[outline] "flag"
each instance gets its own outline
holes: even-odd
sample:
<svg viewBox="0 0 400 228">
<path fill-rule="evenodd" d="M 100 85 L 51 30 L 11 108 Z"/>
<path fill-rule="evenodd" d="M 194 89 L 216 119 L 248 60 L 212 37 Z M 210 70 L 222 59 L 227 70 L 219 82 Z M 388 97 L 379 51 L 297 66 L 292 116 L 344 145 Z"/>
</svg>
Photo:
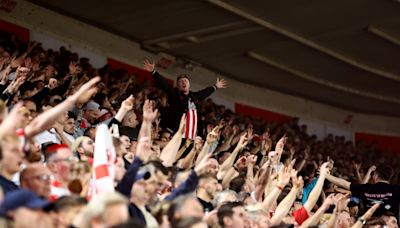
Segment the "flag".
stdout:
<svg viewBox="0 0 400 228">
<path fill-rule="evenodd" d="M 112 137 L 108 129 L 107 125 L 102 124 L 97 127 L 95 142 L 95 147 L 93 163 L 92 176 L 92 180 L 90 186 L 89 197 L 93 197 L 93 196 L 103 192 L 114 192 L 114 181 L 115 171 L 114 166 L 116 159 L 115 147 L 114 149 Z"/>
<path fill-rule="evenodd" d="M 185 137 L 186 139 L 190 139 L 194 140 L 196 138 L 197 132 L 197 124 L 198 122 L 197 117 L 197 113 L 196 109 L 189 109 L 187 113 L 186 114 L 186 120 Z"/>
</svg>

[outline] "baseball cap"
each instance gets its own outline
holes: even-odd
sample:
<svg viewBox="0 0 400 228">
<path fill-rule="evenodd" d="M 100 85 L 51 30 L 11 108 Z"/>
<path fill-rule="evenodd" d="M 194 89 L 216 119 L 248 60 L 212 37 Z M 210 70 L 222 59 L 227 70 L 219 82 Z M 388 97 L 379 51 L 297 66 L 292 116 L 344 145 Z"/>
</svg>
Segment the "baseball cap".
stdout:
<svg viewBox="0 0 400 228">
<path fill-rule="evenodd" d="M 52 205 L 51 202 L 41 198 L 35 193 L 29 190 L 25 189 L 19 189 L 21 190 L 16 190 L 9 193 L 5 195 L 4 200 L 0 207 L 0 214 L 5 216 L 9 211 L 13 211 L 21 207 L 23 207 L 31 209 L 45 209 L 50 206 Z"/>
<path fill-rule="evenodd" d="M 89 101 L 84 107 L 83 109 L 86 110 L 99 111 L 100 105 L 97 103 L 93 101 Z"/>
</svg>

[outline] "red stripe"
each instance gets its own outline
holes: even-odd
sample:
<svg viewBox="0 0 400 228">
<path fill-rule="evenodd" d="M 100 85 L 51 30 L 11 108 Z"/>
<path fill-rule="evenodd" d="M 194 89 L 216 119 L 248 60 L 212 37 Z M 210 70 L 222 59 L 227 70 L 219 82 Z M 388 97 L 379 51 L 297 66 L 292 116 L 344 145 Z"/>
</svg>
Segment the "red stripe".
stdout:
<svg viewBox="0 0 400 228">
<path fill-rule="evenodd" d="M 195 138 L 196 130 L 196 124 L 197 120 L 195 110 L 190 110 L 192 111 L 193 119 L 192 117 L 193 122 L 192 129 L 191 139 L 194 139 Z"/>
<path fill-rule="evenodd" d="M 186 124 L 185 128 L 186 126 L 185 134 L 185 138 L 189 138 L 189 135 L 190 131 L 189 133 L 190 125 L 190 109 L 186 114 Z"/>
<path fill-rule="evenodd" d="M 109 176 L 108 167 L 108 165 L 106 164 L 102 164 L 104 165 L 100 165 L 95 168 L 95 172 L 96 180 L 105 177 Z"/>
</svg>

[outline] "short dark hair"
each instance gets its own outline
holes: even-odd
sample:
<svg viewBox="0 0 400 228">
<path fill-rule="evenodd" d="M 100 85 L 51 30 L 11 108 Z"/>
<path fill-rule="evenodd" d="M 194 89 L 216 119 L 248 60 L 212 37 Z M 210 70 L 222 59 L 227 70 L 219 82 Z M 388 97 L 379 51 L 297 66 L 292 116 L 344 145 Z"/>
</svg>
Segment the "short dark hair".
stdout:
<svg viewBox="0 0 400 228">
<path fill-rule="evenodd" d="M 240 175 L 232 179 L 229 185 L 229 189 L 235 191 L 237 193 L 241 192 L 243 187 L 244 186 L 246 181 L 246 177 L 242 175 Z"/>
<path fill-rule="evenodd" d="M 67 196 L 63 196 L 58 199 L 54 202 L 54 211 L 59 212 L 71 207 L 79 206 L 83 206 L 87 204 L 88 202 L 85 198 L 78 196 L 74 195 L 71 195 Z"/>
<path fill-rule="evenodd" d="M 218 222 L 221 227 L 224 227 L 224 223 L 223 219 L 226 217 L 232 217 L 233 213 L 233 208 L 238 207 L 244 206 L 243 205 L 243 203 L 239 202 L 227 202 L 220 207 L 217 212 Z"/>
<path fill-rule="evenodd" d="M 152 160 L 150 161 L 145 165 L 150 165 L 154 166 L 154 168 L 164 174 L 164 175 L 168 175 L 168 169 L 163 165 L 161 161 L 156 160 Z"/>
<path fill-rule="evenodd" d="M 389 181 L 393 175 L 393 170 L 391 166 L 385 165 L 379 165 L 376 169 L 375 173 L 382 179 L 386 181 Z"/>
<path fill-rule="evenodd" d="M 178 81 L 182 78 L 185 78 L 189 80 L 189 79 L 188 75 L 184 74 L 182 74 L 178 76 L 176 80 L 177 81 Z"/>
</svg>

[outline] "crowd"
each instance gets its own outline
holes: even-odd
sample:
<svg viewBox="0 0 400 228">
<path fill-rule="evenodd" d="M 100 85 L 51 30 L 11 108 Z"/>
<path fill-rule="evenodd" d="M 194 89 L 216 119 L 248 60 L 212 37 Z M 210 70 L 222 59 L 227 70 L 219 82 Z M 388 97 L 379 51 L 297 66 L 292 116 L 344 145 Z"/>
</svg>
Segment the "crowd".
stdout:
<svg viewBox="0 0 400 228">
<path fill-rule="evenodd" d="M 13 34 L 0 32 L 0 227 L 197 227 L 398 227 L 400 192 L 400 160 L 362 142 L 355 144 L 343 137 L 330 135 L 321 140 L 307 133 L 307 125 L 299 126 L 297 117 L 286 123 L 278 123 L 259 118 L 237 114 L 207 98 L 212 94 L 229 86 L 226 80 L 217 78 L 215 84 L 196 92 L 190 91 L 190 77 L 186 75 L 177 76 L 176 87 L 172 87 L 157 70 L 151 61 L 145 60 L 142 68 L 152 74 L 153 81 L 143 81 L 121 69 L 112 69 L 108 65 L 96 70 L 87 58 L 82 58 L 63 47 L 58 50 L 46 50 L 37 42 L 23 43 Z"/>
</svg>

